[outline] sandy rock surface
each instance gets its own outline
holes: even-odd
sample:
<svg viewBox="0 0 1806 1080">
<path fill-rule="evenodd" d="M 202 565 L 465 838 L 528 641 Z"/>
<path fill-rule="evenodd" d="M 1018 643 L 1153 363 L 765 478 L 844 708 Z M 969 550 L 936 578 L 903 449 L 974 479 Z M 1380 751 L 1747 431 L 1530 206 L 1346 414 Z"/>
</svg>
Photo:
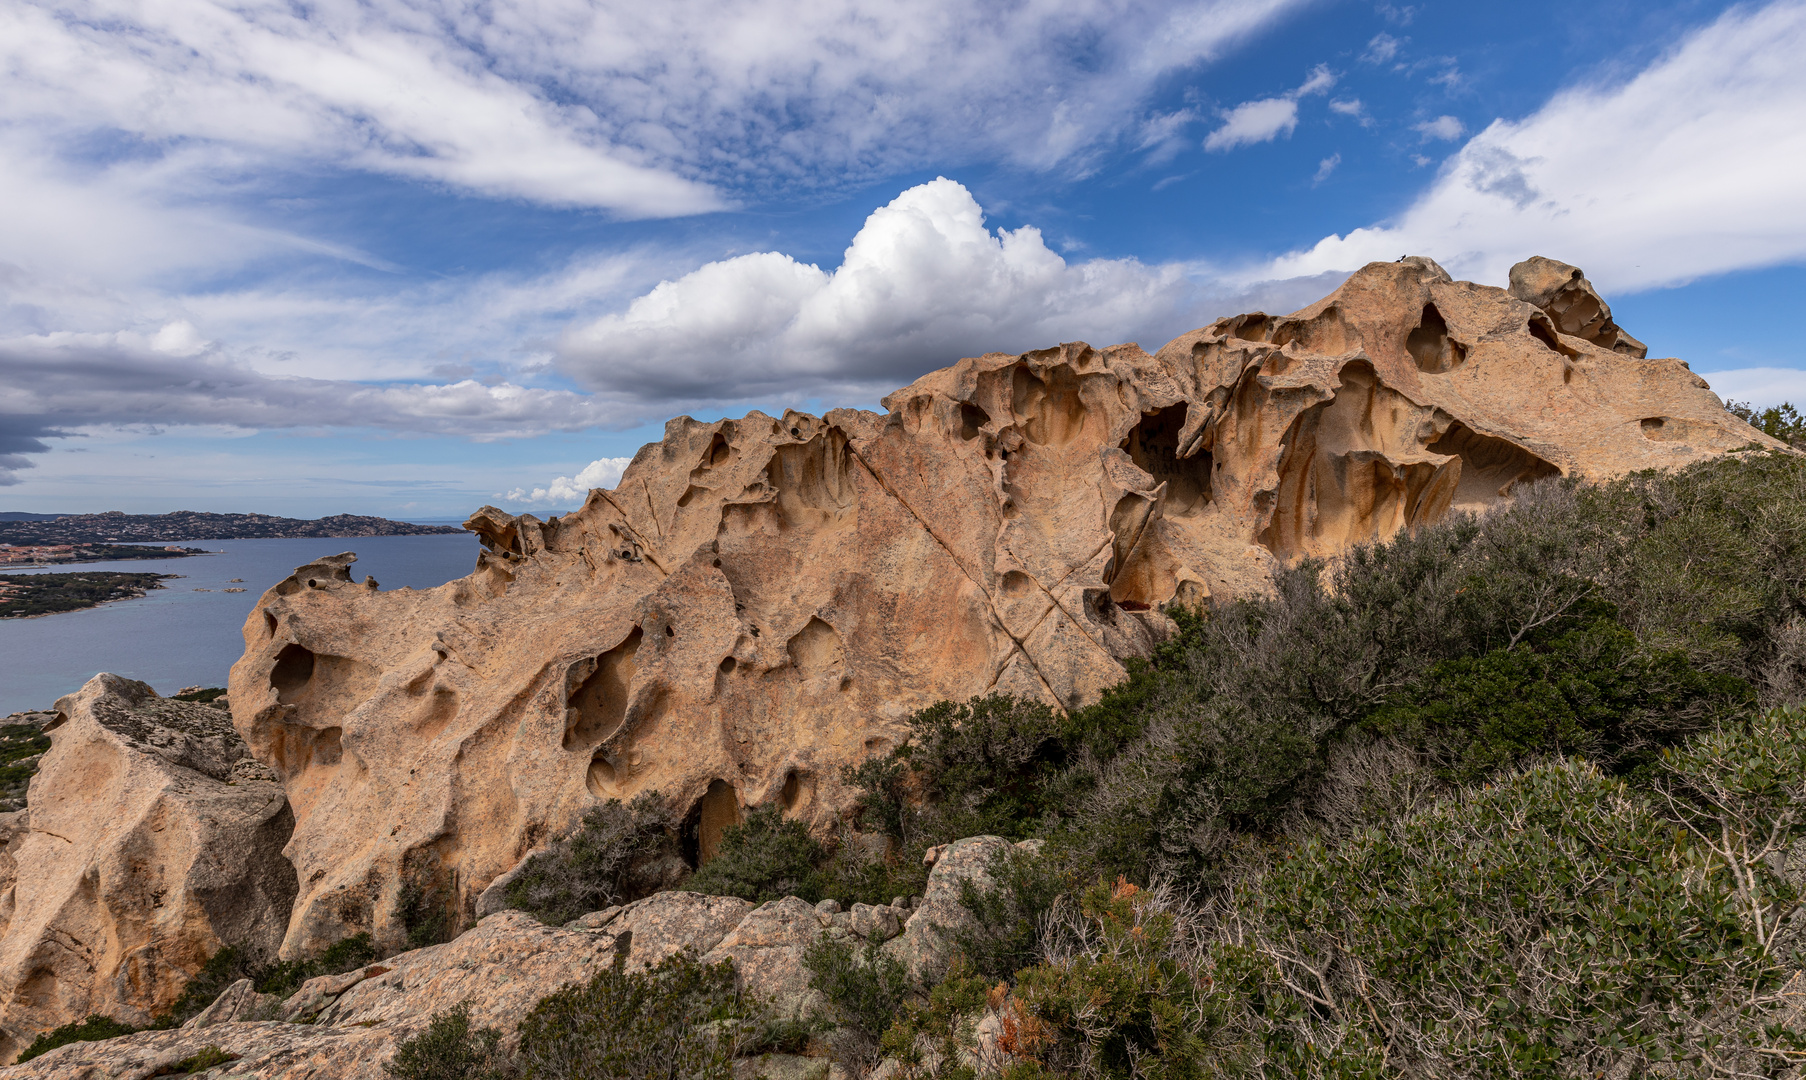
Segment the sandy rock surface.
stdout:
<svg viewBox="0 0 1806 1080">
<path fill-rule="evenodd" d="M 686 813 L 702 858 L 748 806 L 777 802 L 787 815 L 825 829 L 851 802 L 839 770 L 898 744 L 912 710 L 997 690 L 1072 708 L 1093 700 L 1169 630 L 1160 606 L 1263 590 L 1273 567 L 1500 502 L 1520 482 L 1559 475 L 1599 479 L 1650 466 L 1677 466 L 1768 440 L 1737 420 L 1680 360 L 1648 359 L 1576 268 L 1539 258 L 1514 269 L 1511 290 L 1455 281 L 1426 258 L 1366 266 L 1328 297 L 1289 316 L 1239 315 L 1177 338 L 1151 355 L 1135 345 L 1082 345 L 963 360 L 888 396 L 885 415 L 853 410 L 668 423 L 663 440 L 642 448 L 614 490 L 593 492 L 581 510 L 550 522 L 485 508 L 469 522 L 487 546 L 473 575 L 431 590 L 384 590 L 353 579 L 350 554 L 321 558 L 266 592 L 248 620 L 229 688 L 235 722 L 256 756 L 282 776 L 298 822 L 287 850 L 302 883 L 284 954 L 296 957 L 364 929 L 393 943 L 403 886 L 422 889 L 467 924 L 485 887 L 597 802 L 656 790 Z"/>
<path fill-rule="evenodd" d="M 666 893 L 577 920 L 569 927 L 547 927 L 517 910 L 491 916 L 449 943 L 406 952 L 350 973 L 312 979 L 285 1002 L 255 993 L 248 980 L 229 987 L 212 1006 L 179 1030 L 149 1032 L 59 1048 L 23 1065 L 0 1068 L 0 1080 L 138 1080 L 157 1075 L 212 1045 L 240 1059 L 208 1075 L 223 1080 L 339 1080 L 383 1076 L 382 1066 L 401 1042 L 425 1029 L 434 1014 L 468 1003 L 473 1026 L 501 1029 L 505 1049 L 517 1045 L 519 1023 L 543 998 L 568 984 L 584 982 L 622 957 L 628 970 L 645 969 L 682 948 L 701 953 L 704 963 L 734 960 L 742 987 L 787 1013 L 805 1013 L 826 1004 L 809 987 L 801 953 L 825 934 L 862 946 L 864 940 L 849 929 L 851 913 L 828 913 L 793 897 L 755 907 L 742 900 L 688 893 Z M 740 1080 L 822 1080 L 829 1066 L 825 1060 L 763 1054 L 735 1064 Z M 870 908 L 865 923 L 895 925 L 897 911 Z"/>
<path fill-rule="evenodd" d="M 38 1032 L 98 1013 L 141 1026 L 169 1008 L 191 976 L 226 942 L 272 957 L 284 936 L 297 887 L 293 869 L 280 855 L 294 824 L 282 788 L 253 760 L 222 709 L 162 699 L 144 684 L 104 673 L 56 703 L 58 718 L 47 729 L 53 743 L 31 783 L 29 809 L 0 817 L 0 1061 L 10 1061 Z"/>
<path fill-rule="evenodd" d="M 903 965 L 917 987 L 928 987 L 942 980 L 956 952 L 956 936 L 961 932 L 977 928 L 970 914 L 960 902 L 961 883 L 968 880 L 982 889 L 994 884 L 988 868 L 993 858 L 1012 847 L 1010 842 L 994 835 L 961 839 L 938 849 L 921 904 L 909 917 L 902 935 L 882 945 L 883 952 Z"/>
</svg>

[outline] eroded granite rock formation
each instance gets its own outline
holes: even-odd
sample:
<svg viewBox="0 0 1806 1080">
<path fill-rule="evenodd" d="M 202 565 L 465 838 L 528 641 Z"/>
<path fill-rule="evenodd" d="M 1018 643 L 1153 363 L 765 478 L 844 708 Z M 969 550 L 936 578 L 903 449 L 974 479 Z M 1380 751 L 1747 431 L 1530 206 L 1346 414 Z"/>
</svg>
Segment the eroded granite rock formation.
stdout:
<svg viewBox="0 0 1806 1080">
<path fill-rule="evenodd" d="M 1649 466 L 1678 466 L 1765 439 L 1737 420 L 1680 360 L 1645 359 L 1577 269 L 1539 259 L 1513 270 L 1511 291 L 1454 280 L 1426 258 L 1366 266 L 1329 297 L 1289 316 L 1237 315 L 1176 339 L 1151 355 L 1133 344 L 1097 349 L 1084 344 L 963 360 L 889 396 L 885 415 L 853 410 L 668 423 L 663 441 L 643 447 L 613 491 L 593 491 L 581 511 L 547 522 L 485 508 L 468 523 L 487 546 L 473 575 L 432 590 L 385 590 L 352 580 L 349 553 L 310 564 L 266 593 L 245 626 L 246 651 L 230 678 L 234 720 L 258 758 L 281 773 L 298 821 L 289 849 L 302 889 L 284 951 L 294 956 L 365 928 L 394 941 L 397 895 L 410 882 L 467 923 L 483 888 L 596 802 L 656 790 L 688 812 L 700 858 L 748 805 L 776 802 L 790 815 L 824 827 L 850 803 L 839 770 L 897 743 L 914 708 L 996 690 L 1072 707 L 1092 700 L 1165 632 L 1161 605 L 1258 591 L 1279 562 L 1324 555 L 1507 498 L 1517 483 L 1559 475 L 1598 479 Z"/>
<path fill-rule="evenodd" d="M 239 1080 L 347 1080 L 381 1076 L 397 1045 L 426 1028 L 434 1014 L 466 1004 L 474 1025 L 499 1029 L 505 1051 L 518 1046 L 518 1025 L 542 998 L 569 984 L 584 982 L 619 958 L 628 972 L 643 970 L 685 948 L 707 965 L 732 960 L 741 988 L 780 1015 L 809 1015 L 826 1005 L 810 987 L 802 953 L 824 935 L 861 947 L 867 942 L 901 945 L 936 931 L 930 906 L 840 911 L 830 902 L 815 907 L 793 897 L 756 906 L 734 898 L 671 891 L 577 919 L 564 928 L 545 926 L 520 911 L 492 914 L 452 942 L 402 953 L 354 972 L 312 979 L 286 1001 L 254 993 L 248 980 L 228 988 L 210 1008 L 181 1027 L 62 1047 L 22 1065 L 0 1069 L 0 1080 L 144 1080 L 164 1074 L 210 1045 L 238 1057 L 221 1075 Z M 985 881 L 982 865 L 951 859 L 930 876 L 929 898 L 943 908 L 963 876 Z M 774 1075 L 771 1054 L 737 1064 L 736 1076 Z M 934 955 L 948 935 L 942 930 L 929 943 L 905 949 L 907 956 Z M 783 1059 L 785 1067 L 825 1070 L 828 1063 Z M 953 845 L 1004 845 L 989 836 Z"/>
<path fill-rule="evenodd" d="M 147 685 L 104 673 L 56 703 L 57 719 L 46 728 L 53 742 L 31 784 L 29 809 L 0 817 L 0 1059 L 9 1063 L 38 1032 L 99 1013 L 141 1026 L 168 1009 L 195 972 L 225 943 L 273 957 L 283 938 L 297 890 L 293 868 L 280 855 L 294 825 L 282 789 L 268 769 L 254 762 L 223 709 L 162 699 Z"/>
</svg>

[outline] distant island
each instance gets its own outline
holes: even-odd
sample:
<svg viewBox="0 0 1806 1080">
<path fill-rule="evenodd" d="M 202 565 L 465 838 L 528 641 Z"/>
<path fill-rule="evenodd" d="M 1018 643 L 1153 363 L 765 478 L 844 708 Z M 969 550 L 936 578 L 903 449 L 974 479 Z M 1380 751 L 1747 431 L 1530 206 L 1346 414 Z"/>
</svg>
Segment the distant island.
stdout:
<svg viewBox="0 0 1806 1080">
<path fill-rule="evenodd" d="M 46 520 L 15 520 L 42 515 L 0 514 L 0 544 L 14 547 L 122 543 L 168 543 L 206 539 L 314 538 L 457 534 L 463 529 L 440 525 L 420 525 L 370 516 L 342 514 L 311 520 L 287 518 L 260 514 L 226 514 L 180 511 L 159 515 L 129 515 L 115 510 L 106 513 L 62 515 Z M 149 557 L 170 557 L 173 553 L 165 551 Z M 103 558 L 120 558 L 118 554 L 106 554 Z"/>
<path fill-rule="evenodd" d="M 213 554 L 205 549 L 172 545 L 153 547 L 139 545 L 94 543 L 90 544 L 32 544 L 16 545 L 0 544 L 0 567 L 15 566 L 35 566 L 59 563 L 161 559 Z"/>
<path fill-rule="evenodd" d="M 84 609 L 113 601 L 141 597 L 149 590 L 163 587 L 161 582 L 177 575 L 123 572 L 88 572 L 84 573 L 55 573 L 0 577 L 0 619 L 29 617 Z"/>
</svg>

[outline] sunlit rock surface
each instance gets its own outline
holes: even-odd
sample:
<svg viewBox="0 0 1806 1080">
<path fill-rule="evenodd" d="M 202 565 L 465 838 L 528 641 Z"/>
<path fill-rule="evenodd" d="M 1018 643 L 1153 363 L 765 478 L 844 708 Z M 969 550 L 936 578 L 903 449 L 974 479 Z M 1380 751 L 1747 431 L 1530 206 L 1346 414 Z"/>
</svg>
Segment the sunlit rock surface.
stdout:
<svg viewBox="0 0 1806 1080">
<path fill-rule="evenodd" d="M 1543 259 L 1513 269 L 1512 291 L 1453 280 L 1427 258 L 1366 266 L 1326 299 L 1289 316 L 1237 315 L 1159 349 L 1078 345 L 963 360 L 890 395 L 884 415 L 855 410 L 668 423 L 664 440 L 642 448 L 614 491 L 593 491 L 581 511 L 547 523 L 486 508 L 469 522 L 487 546 L 473 575 L 435 589 L 383 591 L 352 579 L 349 554 L 308 565 L 266 593 L 245 626 L 246 652 L 231 674 L 233 718 L 257 757 L 281 774 L 298 823 L 288 850 L 302 890 L 284 948 L 292 956 L 366 928 L 395 941 L 397 898 L 406 884 L 466 923 L 483 888 L 598 801 L 655 790 L 689 812 L 695 857 L 704 859 L 746 806 L 776 802 L 787 814 L 824 827 L 851 802 L 840 769 L 899 743 L 912 709 L 998 690 L 1070 708 L 1092 701 L 1168 629 L 1160 607 L 1259 591 L 1277 563 L 1325 555 L 1508 498 L 1515 485 L 1556 474 L 1598 479 L 1641 468 L 1677 466 L 1767 439 L 1740 423 L 1680 360 L 1645 359 L 1577 269 Z"/>
</svg>

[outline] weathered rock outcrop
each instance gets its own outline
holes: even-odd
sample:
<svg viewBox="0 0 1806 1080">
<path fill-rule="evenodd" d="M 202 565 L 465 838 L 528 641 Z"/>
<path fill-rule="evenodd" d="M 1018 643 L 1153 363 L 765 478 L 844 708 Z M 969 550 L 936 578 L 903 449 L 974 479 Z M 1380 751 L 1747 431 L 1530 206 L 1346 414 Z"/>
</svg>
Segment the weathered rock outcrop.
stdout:
<svg viewBox="0 0 1806 1080">
<path fill-rule="evenodd" d="M 867 917 L 790 897 L 756 906 L 739 899 L 670 892 L 581 917 L 565 928 L 549 927 L 516 910 L 493 914 L 450 943 L 406 952 L 354 972 L 312 979 L 285 1002 L 253 993 L 248 981 L 230 986 L 210 1008 L 180 1028 L 62 1047 L 20 1066 L 0 1069 L 0 1080 L 147 1080 L 212 1045 L 238 1057 L 223 1074 L 239 1080 L 343 1080 L 378 1076 L 400 1043 L 422 1031 L 436 1014 L 466 1004 L 474 1025 L 500 1029 L 505 1051 L 518 1046 L 518 1025 L 542 998 L 569 984 L 584 982 L 619 959 L 628 972 L 641 971 L 684 949 L 709 964 L 732 960 L 742 989 L 781 1014 L 812 1015 L 826 1004 L 809 987 L 802 951 L 825 935 L 856 945 L 934 930 L 925 913 L 884 908 Z M 740 1063 L 735 1076 L 798 1075 L 821 1080 L 827 1061 L 765 1056 Z M 931 892 L 958 895 L 957 877 L 973 868 L 971 860 L 952 860 L 931 876 Z"/>
<path fill-rule="evenodd" d="M 245 625 L 246 652 L 230 678 L 235 721 L 258 757 L 283 776 L 298 822 L 289 852 L 302 886 L 285 949 L 290 956 L 366 928 L 392 937 L 398 891 L 411 881 L 468 921 L 482 888 L 598 800 L 656 790 L 688 810 L 699 855 L 750 805 L 778 802 L 787 814 L 823 826 L 849 803 L 838 770 L 900 741 L 907 714 L 936 700 L 1000 690 L 1070 707 L 1092 700 L 1165 631 L 1160 606 L 1261 590 L 1276 563 L 1324 555 L 1507 498 L 1515 484 L 1557 474 L 1599 479 L 1640 467 L 1680 465 L 1765 439 L 1737 421 L 1680 360 L 1645 359 L 1576 269 L 1539 259 L 1513 270 L 1511 291 L 1454 280 L 1426 258 L 1367 266 L 1327 298 L 1289 316 L 1239 315 L 1181 337 L 1151 355 L 1134 345 L 1060 348 L 963 360 L 889 396 L 885 415 L 853 410 L 668 423 L 663 441 L 643 447 L 613 491 L 594 491 L 580 512 L 546 522 L 486 508 L 469 521 L 487 546 L 473 575 L 430 591 L 386 590 L 352 581 L 349 553 L 310 564 L 268 591 Z"/>
<path fill-rule="evenodd" d="M 268 769 L 254 762 L 223 709 L 161 699 L 145 684 L 103 674 L 56 703 L 57 719 L 46 728 L 53 742 L 31 784 L 29 809 L 0 816 L 0 1061 L 10 1061 L 38 1032 L 99 1012 L 140 1026 L 169 1008 L 188 980 L 223 943 L 273 955 L 283 939 L 297 888 L 293 869 L 280 854 L 294 826 L 283 792 Z"/>
</svg>

